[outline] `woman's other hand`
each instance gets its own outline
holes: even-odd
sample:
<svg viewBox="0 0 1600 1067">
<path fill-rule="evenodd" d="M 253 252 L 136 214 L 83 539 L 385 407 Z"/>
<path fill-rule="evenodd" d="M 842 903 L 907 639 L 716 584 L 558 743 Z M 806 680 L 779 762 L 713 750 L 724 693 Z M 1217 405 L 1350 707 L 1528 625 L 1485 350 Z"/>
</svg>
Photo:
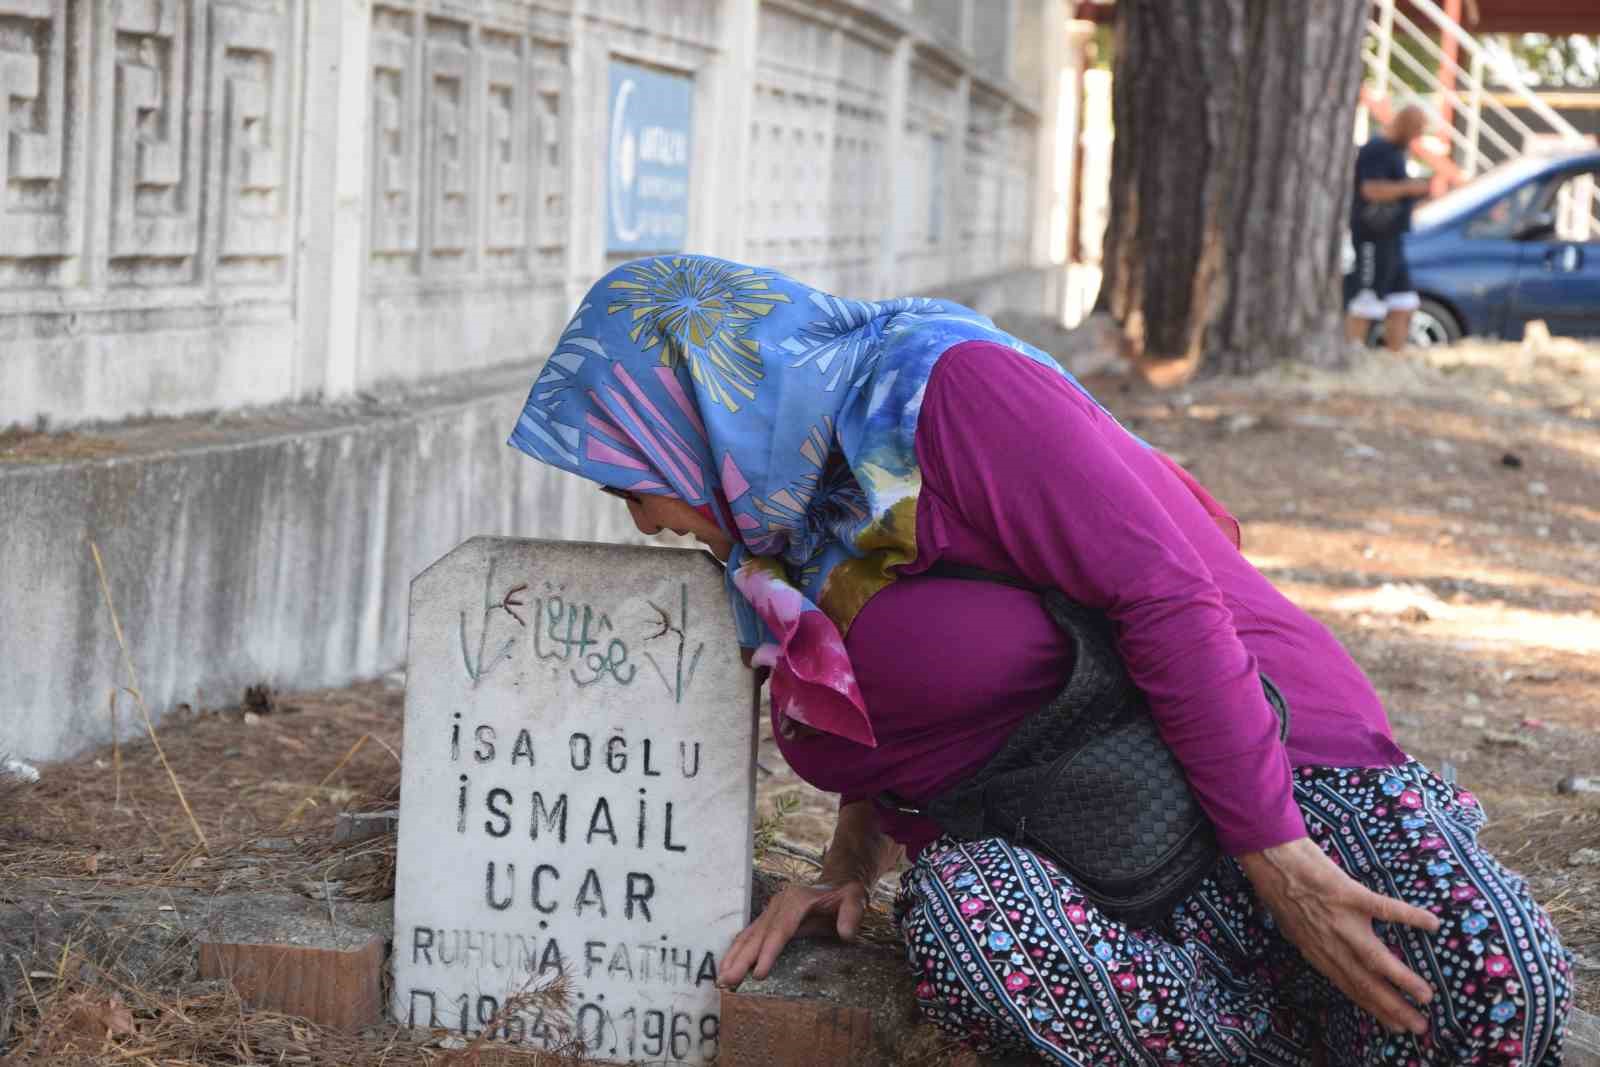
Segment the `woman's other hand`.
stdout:
<svg viewBox="0 0 1600 1067">
<path fill-rule="evenodd" d="M 849 881 L 836 886 L 815 886 L 789 885 L 770 900 L 762 914 L 736 937 L 719 966 L 719 986 L 734 989 L 749 973 L 759 979 L 766 978 L 785 945 L 796 936 L 824 936 L 833 932 L 844 941 L 852 940 L 859 928 L 867 904 L 867 889 L 860 881 Z"/>
<path fill-rule="evenodd" d="M 734 988 L 749 974 L 765 979 L 784 947 L 796 936 L 818 936 L 834 933 L 844 940 L 852 940 L 860 926 L 868 902 L 868 886 L 876 883 L 882 874 L 894 867 L 902 850 L 881 831 L 875 806 L 864 800 L 841 804 L 833 836 L 822 865 L 821 884 L 809 886 L 790 885 L 772 898 L 761 915 L 736 937 L 719 966 L 719 986 Z"/>
<path fill-rule="evenodd" d="M 1432 934 L 1439 929 L 1439 920 L 1428 911 L 1370 891 L 1341 870 L 1307 837 L 1239 857 L 1239 862 L 1285 936 L 1311 964 L 1356 1003 L 1393 1032 L 1425 1033 L 1428 1021 L 1401 994 L 1422 1005 L 1434 996 L 1431 987 L 1392 953 L 1373 928 L 1373 921 L 1409 925 Z"/>
</svg>

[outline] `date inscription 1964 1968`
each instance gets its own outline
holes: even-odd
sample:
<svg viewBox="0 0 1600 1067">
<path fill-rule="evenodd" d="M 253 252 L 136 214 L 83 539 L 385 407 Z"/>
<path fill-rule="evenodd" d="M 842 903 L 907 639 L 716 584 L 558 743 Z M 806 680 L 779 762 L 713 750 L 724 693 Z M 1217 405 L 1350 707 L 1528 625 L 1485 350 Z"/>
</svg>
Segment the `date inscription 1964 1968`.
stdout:
<svg viewBox="0 0 1600 1067">
<path fill-rule="evenodd" d="M 748 916 L 753 771 L 749 676 L 740 663 L 719 575 L 693 553 L 475 538 L 429 569 L 413 584 L 397 897 L 394 1014 L 402 1023 L 488 1033 L 495 1039 L 622 1061 L 703 1062 L 715 1058 L 718 1039 L 716 960 Z"/>
</svg>

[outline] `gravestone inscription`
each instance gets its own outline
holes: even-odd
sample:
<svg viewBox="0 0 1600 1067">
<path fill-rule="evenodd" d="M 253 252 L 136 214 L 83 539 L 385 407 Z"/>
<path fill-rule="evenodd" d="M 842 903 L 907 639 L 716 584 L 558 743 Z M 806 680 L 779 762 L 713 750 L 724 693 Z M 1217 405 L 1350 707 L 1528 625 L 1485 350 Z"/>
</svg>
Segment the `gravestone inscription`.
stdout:
<svg viewBox="0 0 1600 1067">
<path fill-rule="evenodd" d="M 604 1060 L 702 1063 L 718 1050 L 717 960 L 747 919 L 751 891 L 754 746 L 750 674 L 741 662 L 719 568 L 701 552 L 475 537 L 432 566 L 412 583 L 397 877 L 392 1011 L 398 1021 L 551 1049 L 565 1048 Z"/>
</svg>

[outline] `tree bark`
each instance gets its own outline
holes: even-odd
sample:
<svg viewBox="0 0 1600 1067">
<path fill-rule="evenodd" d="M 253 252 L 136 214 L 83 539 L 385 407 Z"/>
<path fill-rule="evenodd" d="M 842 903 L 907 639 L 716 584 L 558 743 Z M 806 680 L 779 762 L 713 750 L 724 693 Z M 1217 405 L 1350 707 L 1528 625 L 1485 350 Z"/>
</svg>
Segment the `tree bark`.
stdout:
<svg viewBox="0 0 1600 1067">
<path fill-rule="evenodd" d="M 1354 151 L 1352 132 L 1360 81 L 1359 56 L 1368 4 L 1352 0 L 1117 0 L 1112 197 L 1100 302 L 1120 323 L 1128 352 L 1151 379 L 1166 385 L 1184 380 L 1200 369 L 1249 373 L 1286 358 L 1331 365 L 1342 354 L 1339 251 L 1346 224 Z"/>
</svg>

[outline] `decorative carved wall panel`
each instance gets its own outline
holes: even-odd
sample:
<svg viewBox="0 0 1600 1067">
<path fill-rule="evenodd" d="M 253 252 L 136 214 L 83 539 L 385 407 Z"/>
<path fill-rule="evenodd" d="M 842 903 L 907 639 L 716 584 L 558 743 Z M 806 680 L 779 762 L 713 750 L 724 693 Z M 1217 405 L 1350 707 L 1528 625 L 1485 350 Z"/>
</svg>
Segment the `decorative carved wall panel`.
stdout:
<svg viewBox="0 0 1600 1067">
<path fill-rule="evenodd" d="M 275 281 L 286 276 L 292 237 L 290 164 L 294 132 L 291 76 L 295 65 L 289 48 L 293 30 L 285 4 L 270 10 L 246 10 L 218 5 L 213 8 L 211 96 L 222 127 L 207 140 L 217 155 L 215 179 L 220 240 L 217 268 L 222 280 Z"/>
<path fill-rule="evenodd" d="M 1004 188 L 1004 211 L 1001 222 L 1002 254 L 1008 262 L 1023 262 L 1028 257 L 1031 245 L 1032 184 L 1037 152 L 1037 118 L 1013 106 L 1006 140 Z"/>
<path fill-rule="evenodd" d="M 374 7 L 370 50 L 372 70 L 370 247 L 374 272 L 381 278 L 463 276 L 479 270 L 497 274 L 559 269 L 567 236 L 565 95 L 566 47 L 541 36 L 551 30 L 553 13 L 527 4 L 498 4 L 469 17 L 459 5 L 390 3 Z"/>
<path fill-rule="evenodd" d="M 564 98 L 565 72 L 561 49 L 552 46 L 536 45 L 534 68 L 536 94 L 534 99 L 533 128 L 534 161 L 533 167 L 536 243 L 545 267 L 560 267 L 561 248 L 566 245 L 568 216 L 566 167 Z"/>
<path fill-rule="evenodd" d="M 992 0 L 913 0 L 913 13 L 919 25 L 930 37 L 949 47 L 960 48 L 964 46 L 965 8 L 967 3 L 978 3 L 977 19 L 991 17 Z"/>
<path fill-rule="evenodd" d="M 32 283 L 57 260 L 75 254 L 81 241 L 82 205 L 72 201 L 68 166 L 81 166 L 82 150 L 69 155 L 69 115 L 81 106 L 69 77 L 71 25 L 74 14 L 68 4 L 43 0 L 0 0 L 0 286 Z"/>
<path fill-rule="evenodd" d="M 958 134 L 962 100 L 958 71 L 920 53 L 912 63 L 906 120 L 904 158 L 898 182 L 905 193 L 899 198 L 903 218 L 900 235 L 904 255 L 918 264 L 910 282 L 919 287 L 935 284 L 957 273 L 962 265 L 949 257 L 945 242 L 945 223 L 950 157 L 948 148 Z"/>
<path fill-rule="evenodd" d="M 0 0 L 0 289 L 158 287 L 169 290 L 161 306 L 212 301 L 207 282 L 277 284 L 288 281 L 294 227 L 294 166 L 299 138 L 294 102 L 299 72 L 296 35 L 301 0 Z M 90 217 L 103 220 L 92 232 L 85 228 Z"/>
<path fill-rule="evenodd" d="M 758 28 L 759 58 L 753 90 L 746 195 L 746 256 L 843 289 L 858 291 L 870 284 L 873 261 L 887 221 L 881 210 L 881 147 L 888 133 L 881 90 L 888 55 L 873 42 L 797 9 L 764 3 Z"/>
<path fill-rule="evenodd" d="M 1019 0 L 983 0 L 980 16 L 973 19 L 971 24 L 972 38 L 970 45 L 979 71 L 987 78 L 1003 81 L 1011 77 L 1010 53 L 1013 46 L 1013 11 Z M 1024 6 L 1035 0 L 1020 0 Z"/>
<path fill-rule="evenodd" d="M 726 0 L 609 0 L 589 0 L 589 17 L 607 21 L 619 26 L 644 31 L 654 38 L 685 42 L 706 47 L 715 46 L 718 12 Z"/>
<path fill-rule="evenodd" d="M 1007 167 L 1006 112 L 1007 104 L 1004 98 L 989 92 L 974 89 L 970 100 L 967 132 L 965 188 L 962 236 L 968 262 L 982 272 L 992 271 L 1001 264 L 1005 174 Z"/>
<path fill-rule="evenodd" d="M 478 125 L 472 81 L 473 51 L 470 44 L 471 28 L 458 21 L 428 18 L 427 22 L 423 133 L 428 181 L 427 213 L 431 267 L 440 267 L 437 257 L 451 257 L 454 269 L 462 267 L 461 256 L 473 249 L 477 167 L 474 148 L 478 140 Z"/>
<path fill-rule="evenodd" d="M 150 264 L 151 281 L 191 280 L 199 248 L 201 211 L 199 135 L 205 105 L 188 97 L 197 81 L 194 70 L 206 24 L 196 17 L 194 0 L 111 0 L 110 57 L 114 80 L 111 156 L 110 259 L 180 260 L 183 264 Z M 138 263 L 123 264 L 120 280 L 136 282 L 146 273 Z"/>
<path fill-rule="evenodd" d="M 569 288 L 585 284 L 599 262 L 607 100 L 592 91 L 611 56 L 694 77 L 692 239 L 698 247 L 774 265 L 842 293 L 913 289 L 1020 266 L 1028 259 L 1039 105 L 1003 74 L 1037 72 L 1045 54 L 1032 39 L 1047 10 L 1037 1 L 984 0 L 467 0 L 0 0 L 0 402 L 8 417 L 113 418 L 142 411 L 175 413 L 411 379 L 514 358 L 563 317 Z M 755 56 L 722 51 L 754 30 Z M 365 57 L 366 71 L 339 64 L 340 54 Z M 356 118 L 364 139 L 339 142 Z M 573 219 L 575 201 L 595 218 Z"/>
<path fill-rule="evenodd" d="M 529 169 L 530 141 L 534 131 L 528 65 L 523 54 L 524 41 L 512 35 L 486 32 L 483 36 L 484 70 L 486 211 L 485 249 L 516 264 L 516 254 L 526 250 L 529 216 L 534 197 Z"/>
<path fill-rule="evenodd" d="M 421 127 L 417 112 L 418 93 L 415 60 L 416 16 L 410 12 L 379 6 L 374 8 L 370 51 L 373 68 L 370 128 L 374 144 L 370 154 L 371 178 L 371 249 L 376 258 L 413 255 L 418 249 L 419 215 L 418 200 Z"/>
</svg>

